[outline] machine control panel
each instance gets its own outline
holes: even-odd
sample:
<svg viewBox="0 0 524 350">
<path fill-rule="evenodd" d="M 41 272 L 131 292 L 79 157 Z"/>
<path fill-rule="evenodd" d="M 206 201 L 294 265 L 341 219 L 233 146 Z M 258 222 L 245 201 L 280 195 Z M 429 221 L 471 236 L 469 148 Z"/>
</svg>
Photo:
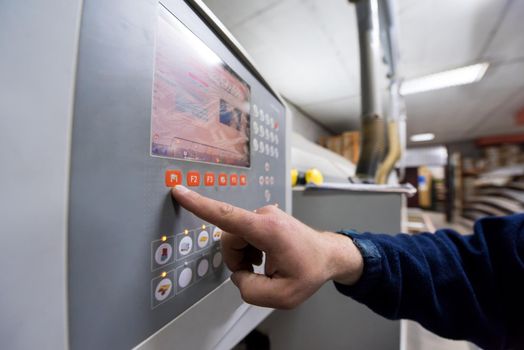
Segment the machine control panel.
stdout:
<svg viewBox="0 0 524 350">
<path fill-rule="evenodd" d="M 127 2 L 123 0 L 86 0 L 83 13 L 77 75 L 71 158 L 71 184 L 68 255 L 70 339 L 72 349 L 129 349 L 138 345 L 221 285 L 231 275 L 224 263 L 220 245 L 223 230 L 180 207 L 171 196 L 171 187 L 183 185 L 208 197 L 251 210 L 270 204 L 286 208 L 285 134 L 286 122 L 284 106 L 237 52 L 193 6 L 191 1 L 177 0 Z"/>
</svg>

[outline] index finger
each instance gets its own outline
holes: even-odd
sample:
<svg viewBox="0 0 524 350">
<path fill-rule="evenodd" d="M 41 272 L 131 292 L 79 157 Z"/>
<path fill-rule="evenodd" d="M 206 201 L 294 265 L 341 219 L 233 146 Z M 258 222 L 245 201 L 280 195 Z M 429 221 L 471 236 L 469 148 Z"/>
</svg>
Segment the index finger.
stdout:
<svg viewBox="0 0 524 350">
<path fill-rule="evenodd" d="M 253 239 L 258 225 L 259 219 L 256 214 L 250 211 L 239 208 L 227 203 L 222 202 L 205 197 L 180 185 L 178 185 L 172 189 L 172 195 L 180 205 L 206 221 L 215 225 L 228 232 L 239 235 L 248 239 Z"/>
</svg>

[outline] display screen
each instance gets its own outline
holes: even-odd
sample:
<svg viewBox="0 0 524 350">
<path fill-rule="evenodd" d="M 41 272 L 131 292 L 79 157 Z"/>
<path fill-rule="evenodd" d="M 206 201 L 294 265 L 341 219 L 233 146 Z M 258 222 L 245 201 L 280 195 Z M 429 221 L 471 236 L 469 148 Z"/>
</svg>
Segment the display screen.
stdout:
<svg viewBox="0 0 524 350">
<path fill-rule="evenodd" d="M 151 154 L 157 156 L 246 167 L 250 167 L 250 112 L 251 87 L 241 78 L 214 52 L 163 6 L 160 6 L 156 43 L 155 72 L 154 79 L 151 130 Z"/>
</svg>

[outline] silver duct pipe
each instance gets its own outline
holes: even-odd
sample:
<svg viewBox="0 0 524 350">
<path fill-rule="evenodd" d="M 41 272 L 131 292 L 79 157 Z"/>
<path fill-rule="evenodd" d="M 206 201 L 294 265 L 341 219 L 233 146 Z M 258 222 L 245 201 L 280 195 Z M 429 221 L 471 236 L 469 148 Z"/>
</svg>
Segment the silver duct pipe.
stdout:
<svg viewBox="0 0 524 350">
<path fill-rule="evenodd" d="M 360 52 L 361 88 L 361 113 L 362 131 L 360 156 L 356 172 L 357 177 L 366 182 L 374 182 L 377 168 L 382 160 L 386 146 L 385 137 L 385 121 L 382 116 L 382 107 L 380 83 L 380 65 L 381 57 L 378 0 L 349 0 L 355 3 L 358 23 L 358 29 Z"/>
</svg>

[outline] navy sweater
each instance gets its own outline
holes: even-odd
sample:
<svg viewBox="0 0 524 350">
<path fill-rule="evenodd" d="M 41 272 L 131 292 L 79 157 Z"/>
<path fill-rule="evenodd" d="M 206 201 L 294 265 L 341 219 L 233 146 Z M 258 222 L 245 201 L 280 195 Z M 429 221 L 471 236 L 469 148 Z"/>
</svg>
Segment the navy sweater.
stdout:
<svg viewBox="0 0 524 350">
<path fill-rule="evenodd" d="M 360 234 L 353 231 L 340 231 L 352 238 L 364 256 L 364 273 L 356 285 L 348 286 L 334 283 L 340 292 L 366 305 L 379 314 L 390 319 L 413 319 L 430 331 L 447 338 L 468 340 L 485 349 L 524 349 L 524 214 L 505 217 L 482 219 L 475 223 L 473 235 L 464 236 L 448 229 L 440 230 L 433 234 L 427 233 L 416 235 L 399 234 L 395 236 L 369 233 Z"/>
</svg>

